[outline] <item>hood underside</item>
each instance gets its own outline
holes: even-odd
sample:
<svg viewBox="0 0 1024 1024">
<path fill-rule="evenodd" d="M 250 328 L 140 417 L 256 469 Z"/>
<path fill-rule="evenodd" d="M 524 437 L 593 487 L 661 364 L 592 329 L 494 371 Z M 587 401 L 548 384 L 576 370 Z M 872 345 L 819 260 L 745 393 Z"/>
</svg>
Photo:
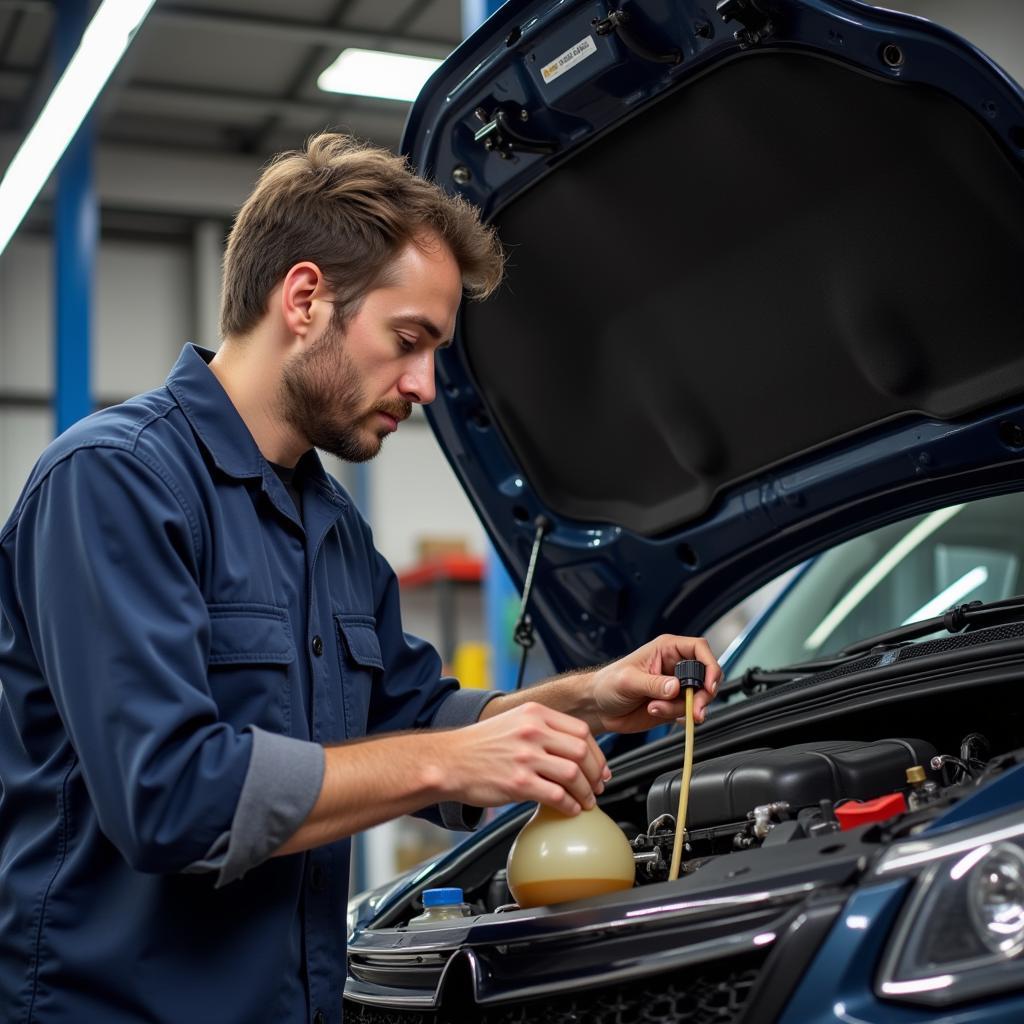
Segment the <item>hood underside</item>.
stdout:
<svg viewBox="0 0 1024 1024">
<path fill-rule="evenodd" d="M 506 439 L 546 506 L 564 517 L 616 523 L 645 535 L 663 534 L 705 513 L 717 493 L 769 467 L 893 418 L 917 415 L 950 420 L 1016 396 L 1024 379 L 1024 195 L 1019 174 L 984 127 L 954 100 L 929 89 L 896 86 L 808 53 L 769 53 L 727 63 L 587 148 L 501 211 L 494 220 L 510 254 L 507 280 L 495 299 L 465 308 L 461 332 L 469 364 Z"/>
<path fill-rule="evenodd" d="M 414 106 L 403 146 L 420 169 L 481 207 L 508 251 L 507 279 L 491 300 L 463 305 L 454 348 L 438 354 L 439 394 L 427 417 L 515 580 L 523 581 L 538 514 L 552 523 L 537 569 L 537 622 L 558 668 L 615 655 L 660 632 L 702 630 L 737 599 L 808 554 L 855 532 L 972 494 L 1015 486 L 1024 428 L 1024 93 L 986 58 L 956 36 L 928 23 L 846 0 L 736 0 L 727 6 L 764 17 L 754 43 L 695 0 L 652 0 L 624 5 L 631 34 L 606 28 L 613 4 L 511 2 L 448 60 Z"/>
</svg>

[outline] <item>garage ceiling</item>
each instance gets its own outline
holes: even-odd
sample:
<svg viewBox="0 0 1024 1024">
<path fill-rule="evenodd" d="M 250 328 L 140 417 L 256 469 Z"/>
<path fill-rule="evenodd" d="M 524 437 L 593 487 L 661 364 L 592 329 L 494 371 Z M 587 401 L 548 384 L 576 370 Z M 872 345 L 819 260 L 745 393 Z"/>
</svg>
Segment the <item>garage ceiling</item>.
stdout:
<svg viewBox="0 0 1024 1024">
<path fill-rule="evenodd" d="M 95 114 L 99 142 L 261 156 L 298 145 L 307 134 L 328 127 L 345 129 L 387 146 L 397 146 L 409 104 L 328 94 L 317 89 L 316 77 L 348 45 L 439 57 L 447 55 L 460 41 L 461 0 L 195 0 L 187 4 L 158 0 L 100 100 Z M 57 3 L 48 0 L 0 0 L 0 132 L 24 137 L 52 84 L 51 52 Z"/>
</svg>

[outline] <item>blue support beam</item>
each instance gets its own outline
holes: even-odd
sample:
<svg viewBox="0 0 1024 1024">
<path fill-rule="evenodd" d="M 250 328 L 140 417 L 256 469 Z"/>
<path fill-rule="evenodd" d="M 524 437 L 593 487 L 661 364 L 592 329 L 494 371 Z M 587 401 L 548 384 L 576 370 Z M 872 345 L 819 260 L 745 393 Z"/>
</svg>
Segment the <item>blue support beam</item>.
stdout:
<svg viewBox="0 0 1024 1024">
<path fill-rule="evenodd" d="M 93 299 L 94 266 L 98 239 L 98 210 L 93 184 L 93 132 L 91 115 L 83 123 L 58 165 L 57 196 L 55 222 L 55 314 L 56 336 L 55 367 L 55 422 L 58 435 L 92 410 L 90 351 Z M 76 51 L 91 14 L 88 0 L 63 0 L 56 6 L 55 57 L 58 76 Z"/>
</svg>

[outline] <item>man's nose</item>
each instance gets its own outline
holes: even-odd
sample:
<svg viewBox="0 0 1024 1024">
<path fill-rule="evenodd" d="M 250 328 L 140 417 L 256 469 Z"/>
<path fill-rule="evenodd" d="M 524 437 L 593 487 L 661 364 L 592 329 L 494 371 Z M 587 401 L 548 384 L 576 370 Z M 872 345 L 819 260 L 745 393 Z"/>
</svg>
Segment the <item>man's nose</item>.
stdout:
<svg viewBox="0 0 1024 1024">
<path fill-rule="evenodd" d="M 436 392 L 433 352 L 424 352 L 419 354 L 413 365 L 407 368 L 399 383 L 399 389 L 404 397 L 408 400 L 423 405 L 428 404 L 434 400 Z"/>
</svg>

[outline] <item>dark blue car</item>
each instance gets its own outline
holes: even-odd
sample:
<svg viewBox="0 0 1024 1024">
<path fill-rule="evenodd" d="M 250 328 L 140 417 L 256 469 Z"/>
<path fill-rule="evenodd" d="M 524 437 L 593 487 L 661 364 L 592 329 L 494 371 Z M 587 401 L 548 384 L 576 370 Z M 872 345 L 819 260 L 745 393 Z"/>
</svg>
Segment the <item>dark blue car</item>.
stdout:
<svg viewBox="0 0 1024 1024">
<path fill-rule="evenodd" d="M 515 808 L 444 857 L 351 904 L 346 1020 L 382 1024 L 707 1022 L 1008 1024 L 1024 1020 L 1024 97 L 1017 83 L 965 41 L 933 24 L 847 0 L 512 0 L 444 64 L 415 104 L 403 144 L 417 168 L 482 208 L 509 250 L 507 282 L 492 300 L 462 309 L 455 346 L 438 354 L 439 395 L 427 416 L 511 575 L 522 583 L 535 558 L 532 619 L 557 669 L 607 662 L 661 633 L 700 634 L 761 587 L 772 586 L 772 603 L 722 657 L 729 678 L 697 736 L 682 877 L 667 881 L 683 742 L 677 730 L 617 756 L 602 804 L 634 845 L 637 884 L 624 892 L 529 910 L 514 907 L 503 874 L 510 846 L 532 808 Z M 407 927 L 426 888 L 461 886 L 474 916 L 431 927 Z"/>
</svg>

